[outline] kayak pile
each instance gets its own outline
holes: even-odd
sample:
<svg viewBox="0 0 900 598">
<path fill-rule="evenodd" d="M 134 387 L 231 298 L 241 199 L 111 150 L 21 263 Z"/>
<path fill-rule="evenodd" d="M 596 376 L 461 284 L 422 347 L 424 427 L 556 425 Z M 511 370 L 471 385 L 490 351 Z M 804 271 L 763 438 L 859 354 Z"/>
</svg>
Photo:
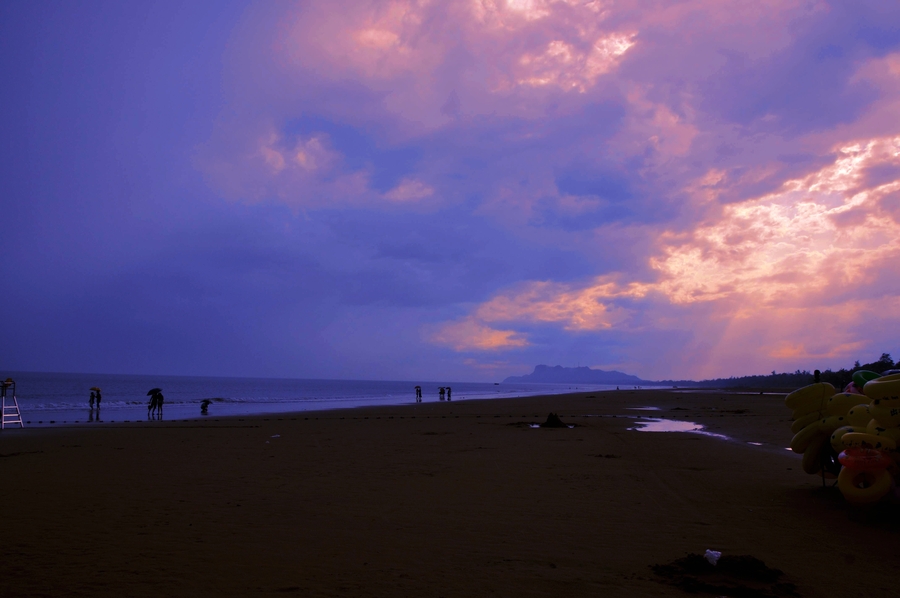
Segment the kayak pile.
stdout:
<svg viewBox="0 0 900 598">
<path fill-rule="evenodd" d="M 896 450 L 900 439 L 900 373 L 888 372 L 884 375 L 864 370 L 853 373 L 853 381 L 840 393 L 831 383 L 818 382 L 799 389 L 786 396 L 785 404 L 793 413 L 791 450 L 803 454 L 802 466 L 805 473 L 817 475 L 838 472 L 838 486 L 847 502 L 857 505 L 873 504 L 884 498 L 891 490 L 895 478 L 900 472 L 900 453 Z"/>
</svg>

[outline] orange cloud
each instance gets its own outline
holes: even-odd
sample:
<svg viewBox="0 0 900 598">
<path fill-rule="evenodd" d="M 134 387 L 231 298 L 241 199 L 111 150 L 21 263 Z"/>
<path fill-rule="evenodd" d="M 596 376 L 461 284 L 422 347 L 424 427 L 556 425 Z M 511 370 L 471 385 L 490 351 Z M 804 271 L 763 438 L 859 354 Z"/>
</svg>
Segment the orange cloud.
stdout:
<svg viewBox="0 0 900 598">
<path fill-rule="evenodd" d="M 524 336 L 513 330 L 496 330 L 480 323 L 471 318 L 466 318 L 440 325 L 429 337 L 430 342 L 440 345 L 448 346 L 457 351 L 494 351 L 498 350 L 525 347 L 530 345 Z"/>
<path fill-rule="evenodd" d="M 862 284 L 868 270 L 900 256 L 900 240 L 893 217 L 881 209 L 880 199 L 900 190 L 900 178 L 871 186 L 866 184 L 866 173 L 876 167 L 900 167 L 900 137 L 871 139 L 839 148 L 833 164 L 801 179 L 787 181 L 777 192 L 749 201 L 726 205 L 715 223 L 699 226 L 687 240 L 675 234 L 665 234 L 663 254 L 653 258 L 650 264 L 663 275 L 656 287 L 674 303 L 715 300 L 729 295 L 741 295 L 759 301 L 793 301 L 841 285 Z"/>
<path fill-rule="evenodd" d="M 568 285 L 546 282 L 530 282 L 515 292 L 498 295 L 477 308 L 474 313 L 475 317 L 484 322 L 536 322 L 559 323 L 567 330 L 600 330 L 609 328 L 625 320 L 628 314 L 626 310 L 614 305 L 611 300 L 624 297 L 642 297 L 646 292 L 645 285 L 633 284 L 622 287 L 613 282 L 598 278 L 594 286 L 578 289 Z"/>
<path fill-rule="evenodd" d="M 809 357 L 810 353 L 802 343 L 793 343 L 789 341 L 783 341 L 777 344 L 769 352 L 770 356 L 780 359 L 792 359 Z"/>
</svg>

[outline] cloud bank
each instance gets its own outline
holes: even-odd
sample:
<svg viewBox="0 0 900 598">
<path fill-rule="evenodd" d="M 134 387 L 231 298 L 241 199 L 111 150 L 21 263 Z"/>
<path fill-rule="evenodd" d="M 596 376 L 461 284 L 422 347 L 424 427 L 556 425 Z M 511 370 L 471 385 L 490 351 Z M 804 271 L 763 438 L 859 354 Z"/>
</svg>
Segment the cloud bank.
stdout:
<svg viewBox="0 0 900 598">
<path fill-rule="evenodd" d="M 31 66 L 11 68 L 25 96 L 10 96 L 4 124 L 11 140 L 4 171 L 14 197 L 19 255 L 0 265 L 5 277 L 25 281 L 0 307 L 29 314 L 16 339 L 29 346 L 38 370 L 42 360 L 85 368 L 79 341 L 95 328 L 103 333 L 95 357 L 124 371 L 159 369 L 308 377 L 496 379 L 542 363 L 622 369 L 648 379 L 722 376 L 841 366 L 900 351 L 897 338 L 900 195 L 900 16 L 893 4 L 824 0 L 716 1 L 558 0 L 310 0 L 298 2 L 120 8 L 91 16 L 71 11 L 51 22 L 23 6 L 9 13 L 6 41 Z M 28 334 L 53 321 L 69 340 Z"/>
<path fill-rule="evenodd" d="M 598 348 L 585 358 L 597 366 L 624 365 L 646 377 L 729 375 L 798 367 L 837 367 L 861 354 L 893 349 L 897 324 L 900 186 L 900 122 L 897 118 L 900 50 L 886 23 L 899 17 L 895 12 L 837 2 L 766 2 L 738 5 L 701 1 L 647 3 L 519 0 L 458 2 L 401 1 L 349 3 L 340 12 L 328 3 L 304 3 L 282 13 L 268 55 L 269 88 L 246 95 L 237 90 L 233 101 L 258 115 L 260 98 L 275 98 L 263 124 L 238 118 L 221 125 L 227 131 L 263 126 L 255 161 L 222 156 L 232 176 L 209 175 L 224 195 L 244 201 L 279 201 L 301 209 L 428 210 L 432 217 L 477 221 L 539 250 L 554 247 L 582 256 L 584 267 L 490 285 L 438 309 L 421 325 L 425 341 L 469 359 L 502 353 L 521 364 L 560 356 L 559 347 L 589 337 Z M 329 128 L 350 127 L 369 145 L 406 154 L 404 159 L 385 162 L 355 158 L 360 144 L 335 142 Z M 512 250 L 500 260 L 512 263 L 519 258 Z"/>
</svg>

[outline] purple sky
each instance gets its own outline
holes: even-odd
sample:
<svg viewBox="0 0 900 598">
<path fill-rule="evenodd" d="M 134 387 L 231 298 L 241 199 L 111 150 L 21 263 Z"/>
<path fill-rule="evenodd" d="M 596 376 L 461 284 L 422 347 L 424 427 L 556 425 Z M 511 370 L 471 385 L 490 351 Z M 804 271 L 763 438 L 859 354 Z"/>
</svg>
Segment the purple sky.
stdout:
<svg viewBox="0 0 900 598">
<path fill-rule="evenodd" d="M 601 1 L 563 0 L 223 2 L 31 2 L 0 3 L 0 195 L 1 369 L 18 370 L 375 379 L 498 380 L 541 363 L 618 369 L 647 378 L 699 378 L 845 366 L 890 352 L 900 358 L 900 4 L 887 1 Z"/>
</svg>

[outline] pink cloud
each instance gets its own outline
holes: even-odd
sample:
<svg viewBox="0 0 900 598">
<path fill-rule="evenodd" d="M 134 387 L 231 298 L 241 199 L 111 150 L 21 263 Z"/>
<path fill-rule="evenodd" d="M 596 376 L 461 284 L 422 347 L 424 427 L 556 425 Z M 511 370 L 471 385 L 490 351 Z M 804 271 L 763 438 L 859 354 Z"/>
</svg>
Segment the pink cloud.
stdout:
<svg viewBox="0 0 900 598">
<path fill-rule="evenodd" d="M 245 72 L 235 72 L 235 112 L 268 112 L 266 123 L 277 123 L 297 113 L 298 104 L 352 124 L 377 123 L 388 140 L 415 139 L 430 132 L 476 126 L 478 117 L 539 119 L 574 113 L 599 100 L 621 102 L 626 112 L 619 131 L 611 140 L 600 140 L 586 147 L 576 139 L 569 147 L 558 147 L 543 172 L 533 170 L 536 162 L 548 157 L 524 156 L 542 192 L 536 195 L 533 180 L 528 193 L 506 192 L 520 175 L 498 172 L 491 184 L 495 196 L 485 203 L 486 214 L 497 201 L 500 213 L 509 213 L 505 206 L 516 205 L 522 217 L 537 199 L 561 196 L 553 182 L 555 168 L 577 157 L 588 164 L 624 166 L 628 159 L 639 155 L 646 161 L 641 172 L 650 175 L 652 169 L 687 170 L 689 161 L 702 158 L 711 136 L 733 135 L 705 120 L 699 109 L 696 86 L 724 67 L 720 46 L 758 60 L 791 43 L 793 22 L 823 9 L 819 4 L 801 1 L 755 3 L 751 6 L 728 7 L 704 1 L 642 3 L 620 2 L 613 6 L 600 2 L 549 1 L 421 2 L 411 0 L 359 1 L 343 3 L 338 11 L 331 2 L 304 2 L 282 9 L 273 39 L 262 45 L 249 34 L 241 45 L 258 44 L 246 53 L 257 58 L 234 60 Z M 224 190 L 252 188 L 252 196 L 271 192 L 296 204 L 309 204 L 288 184 L 269 183 L 264 172 L 241 164 L 256 148 L 242 147 L 240 154 L 219 156 L 218 164 L 206 168 L 212 182 Z M 342 101 L 331 87 L 351 81 L 378 100 L 361 104 Z M 339 190 L 366 195 L 366 172 L 341 172 L 347 178 Z M 239 140 L 248 121 L 223 122 L 216 138 Z M 441 191 L 436 172 L 408 173 L 426 187 Z M 682 80 L 678 92 L 659 80 Z M 253 131 L 254 136 L 266 135 L 268 124 Z M 526 140 L 530 133 L 508 144 Z"/>
<path fill-rule="evenodd" d="M 340 11 L 333 11 L 328 3 L 310 3 L 295 12 L 277 45 L 287 67 L 316 72 L 318 76 L 336 79 L 349 77 L 384 93 L 384 108 L 401 119 L 427 129 L 444 126 L 453 115 L 439 109 L 454 95 L 462 100 L 459 108 L 464 115 L 493 113 L 540 116 L 543 102 L 526 101 L 525 97 L 548 96 L 545 89 L 582 94 L 595 85 L 600 77 L 615 70 L 630 48 L 637 43 L 633 27 L 616 28 L 606 23 L 605 12 L 594 3 L 537 2 L 526 5 L 514 2 L 418 2 L 411 0 L 394 0 L 377 3 L 346 3 Z"/>
<path fill-rule="evenodd" d="M 390 190 L 384 195 L 386 199 L 397 202 L 406 202 L 415 201 L 427 198 L 434 194 L 434 189 L 421 181 L 411 178 L 404 178 L 399 184 Z"/>
</svg>

